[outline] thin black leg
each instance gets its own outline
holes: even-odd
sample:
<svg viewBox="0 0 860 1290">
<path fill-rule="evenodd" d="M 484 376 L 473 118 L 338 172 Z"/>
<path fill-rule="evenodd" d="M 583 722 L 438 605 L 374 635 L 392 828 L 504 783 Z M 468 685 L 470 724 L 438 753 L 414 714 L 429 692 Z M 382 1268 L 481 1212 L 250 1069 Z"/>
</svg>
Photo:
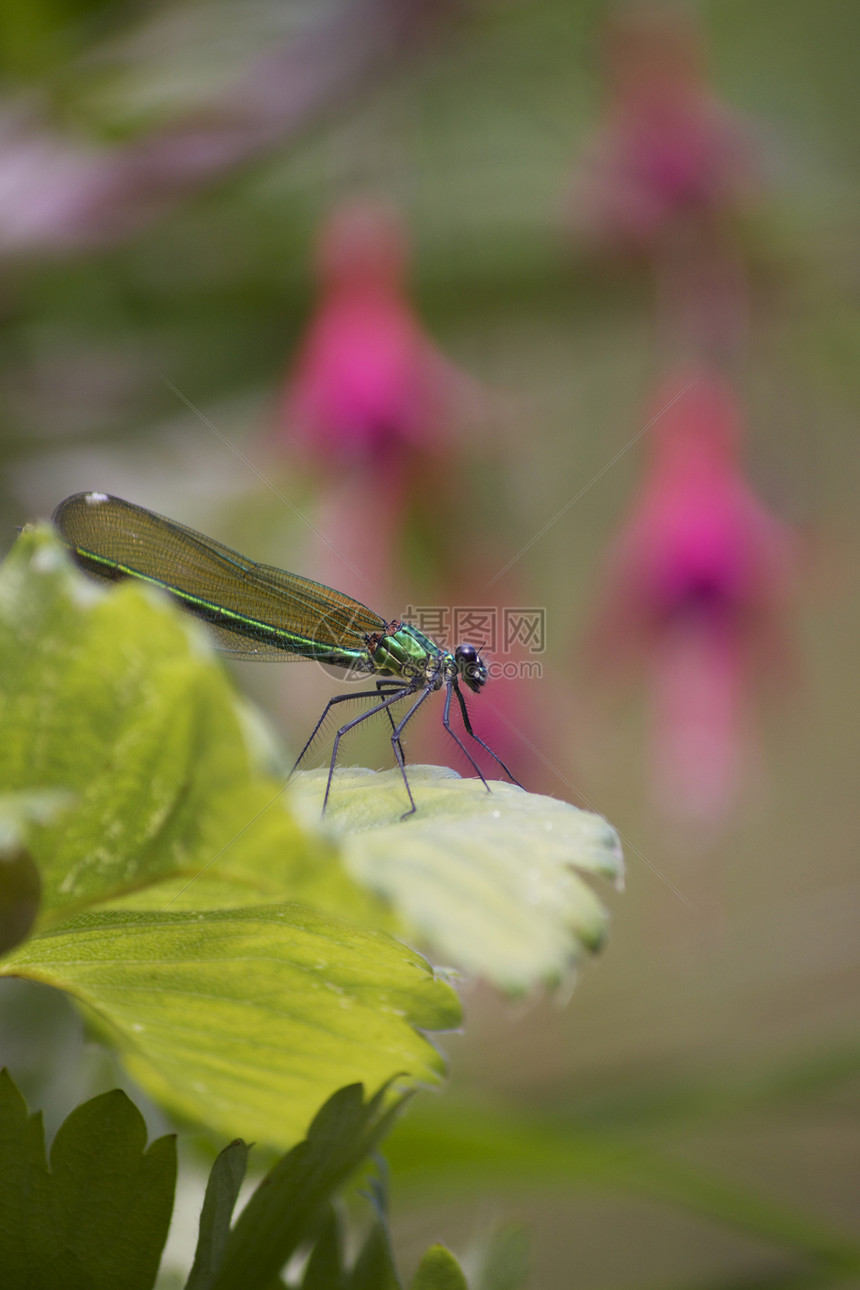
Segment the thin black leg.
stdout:
<svg viewBox="0 0 860 1290">
<path fill-rule="evenodd" d="M 475 760 L 463 742 L 450 725 L 450 711 L 452 690 L 455 688 L 453 682 L 448 682 L 447 687 L 443 715 L 443 725 L 447 732 L 452 737 L 473 767 L 479 777 L 489 791 L 489 787 L 479 765 Z"/>
<path fill-rule="evenodd" d="M 473 730 L 469 718 L 464 698 L 455 680 L 452 685 L 458 700 L 465 729 L 469 736 L 476 740 L 479 744 L 497 763 L 512 782 L 519 787 L 523 787 L 510 771 L 504 762 L 498 756 Z"/>
<path fill-rule="evenodd" d="M 391 681 L 379 680 L 375 684 L 380 695 L 384 694 L 387 686 L 390 690 Z M 391 727 L 393 733 L 396 727 L 390 708 L 386 708 L 386 714 L 389 720 Z M 405 759 L 402 746 L 398 738 L 399 755 L 398 760 L 402 760 L 405 765 Z"/>
<path fill-rule="evenodd" d="M 400 738 L 404 728 L 433 691 L 429 685 L 420 697 L 409 709 L 399 723 L 395 725 L 392 718 L 393 731 L 391 738 L 392 745 L 398 762 L 410 802 L 410 809 L 400 818 L 405 819 L 416 811 L 415 805 L 406 773 Z"/>
<path fill-rule="evenodd" d="M 350 730 L 414 692 L 410 686 L 402 686 L 389 696 L 339 729 L 335 735 L 325 796 L 322 809 L 324 814 L 326 808 L 337 758 L 340 740 Z M 405 768 L 401 763 L 401 771 L 405 777 Z M 393 743 L 396 736 L 396 731 L 392 738 Z M 373 692 L 369 692 L 369 697 L 373 697 Z M 407 791 L 412 798 L 407 785 Z"/>
<path fill-rule="evenodd" d="M 382 681 L 377 683 L 377 689 L 373 691 L 363 691 L 337 696 L 328 701 L 312 732 L 297 759 L 289 775 L 295 773 L 309 750 L 326 719 L 331 708 L 339 703 L 367 698 L 378 698 L 384 692 L 383 687 L 391 687 L 392 692 L 397 691 L 406 693 L 403 686 L 398 683 Z"/>
</svg>

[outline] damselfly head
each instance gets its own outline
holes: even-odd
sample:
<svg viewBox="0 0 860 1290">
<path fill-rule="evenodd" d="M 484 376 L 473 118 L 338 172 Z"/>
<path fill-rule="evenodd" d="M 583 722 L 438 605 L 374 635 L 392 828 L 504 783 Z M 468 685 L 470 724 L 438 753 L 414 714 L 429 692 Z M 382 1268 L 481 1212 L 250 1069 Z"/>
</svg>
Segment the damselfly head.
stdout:
<svg viewBox="0 0 860 1290">
<path fill-rule="evenodd" d="M 476 694 L 486 682 L 488 678 L 488 670 L 477 649 L 472 644 L 460 644 L 455 649 L 454 656 L 460 678 Z"/>
</svg>

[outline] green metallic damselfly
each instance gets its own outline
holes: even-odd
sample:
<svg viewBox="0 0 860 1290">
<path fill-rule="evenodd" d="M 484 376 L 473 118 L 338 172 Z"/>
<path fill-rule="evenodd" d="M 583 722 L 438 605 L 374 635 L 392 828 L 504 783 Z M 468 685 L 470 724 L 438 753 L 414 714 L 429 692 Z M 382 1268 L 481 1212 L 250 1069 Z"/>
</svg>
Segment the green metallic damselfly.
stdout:
<svg viewBox="0 0 860 1290">
<path fill-rule="evenodd" d="M 477 694 L 488 679 L 487 667 L 475 646 L 460 643 L 452 654 L 415 628 L 396 620 L 386 621 L 358 601 L 305 577 L 255 562 L 192 529 L 113 496 L 94 492 L 73 495 L 59 504 L 52 518 L 80 566 L 89 574 L 108 581 L 129 577 L 160 587 L 211 627 L 217 646 L 239 658 L 260 660 L 288 656 L 313 660 L 375 677 L 375 689 L 335 696 L 327 704 L 292 769 L 298 769 L 331 709 L 341 703 L 373 698 L 375 705 L 336 730 L 323 806 L 328 802 L 340 741 L 352 728 L 385 711 L 391 726 L 391 742 L 413 813 L 416 808 L 407 776 L 401 738 L 407 725 L 430 695 L 444 688 L 443 724 L 489 790 L 479 765 L 450 723 L 452 697 L 457 700 L 466 734 L 490 755 L 514 784 L 518 782 L 504 763 L 473 730 L 460 683 Z M 402 700 L 413 700 L 405 714 L 396 721 L 391 709 Z"/>
</svg>

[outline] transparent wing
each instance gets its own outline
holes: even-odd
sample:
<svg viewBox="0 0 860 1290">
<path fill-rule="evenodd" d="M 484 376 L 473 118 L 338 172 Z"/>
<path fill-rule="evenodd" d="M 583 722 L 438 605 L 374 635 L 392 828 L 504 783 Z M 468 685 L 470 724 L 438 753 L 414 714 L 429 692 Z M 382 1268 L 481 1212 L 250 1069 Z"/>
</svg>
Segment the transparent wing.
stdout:
<svg viewBox="0 0 860 1290">
<path fill-rule="evenodd" d="M 81 564 L 92 575 L 109 580 L 132 576 L 163 588 L 210 625 L 219 647 L 245 657 L 258 658 L 292 655 L 351 667 L 367 651 L 366 636 L 384 631 L 384 619 L 359 602 L 324 585 L 292 573 L 255 562 L 194 530 L 118 498 L 96 492 L 72 495 L 56 508 L 53 521 Z"/>
</svg>

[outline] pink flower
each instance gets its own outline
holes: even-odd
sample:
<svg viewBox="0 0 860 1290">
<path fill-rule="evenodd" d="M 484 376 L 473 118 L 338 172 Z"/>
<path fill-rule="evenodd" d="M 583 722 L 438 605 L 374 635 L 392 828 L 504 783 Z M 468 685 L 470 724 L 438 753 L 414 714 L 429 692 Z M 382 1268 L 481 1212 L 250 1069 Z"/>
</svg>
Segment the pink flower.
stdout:
<svg viewBox="0 0 860 1290">
<path fill-rule="evenodd" d="M 309 458 L 338 467 L 389 462 L 395 456 L 438 450 L 451 412 L 447 365 L 426 337 L 407 298 L 405 287 L 407 248 L 402 222 L 391 208 L 362 201 L 339 208 L 322 229 L 317 256 L 320 299 L 283 398 L 278 419 L 281 436 Z"/>
<path fill-rule="evenodd" d="M 316 526 L 328 543 L 312 560 L 320 578 L 335 585 L 344 575 L 344 560 L 332 559 L 333 552 L 348 553 L 360 566 L 366 585 L 346 584 L 353 593 L 366 597 L 371 586 L 381 605 L 394 590 L 396 558 L 408 513 L 420 512 L 428 499 L 438 515 L 440 497 L 444 498 L 456 423 L 479 411 L 482 397 L 478 388 L 434 347 L 418 320 L 406 293 L 407 239 L 401 219 L 390 207 L 366 200 L 347 204 L 335 212 L 322 228 L 317 251 L 318 303 L 280 402 L 270 443 L 281 455 L 286 449 L 317 470 L 320 500 Z"/>
<path fill-rule="evenodd" d="M 676 232 L 679 222 L 706 221 L 744 206 L 751 192 L 753 173 L 746 133 L 739 121 L 709 92 L 704 82 L 702 41 L 692 19 L 682 14 L 642 10 L 615 19 L 607 33 L 605 58 L 610 100 L 607 116 L 588 147 L 571 206 L 571 218 L 581 235 L 592 244 L 616 251 L 652 252 Z"/>
<path fill-rule="evenodd" d="M 672 378 L 659 387 L 654 403 L 655 424 L 651 433 L 651 460 L 629 517 L 609 553 L 593 647 L 602 661 L 640 661 L 649 673 L 655 719 L 654 767 L 657 796 L 676 813 L 718 816 L 726 811 L 736 791 L 755 669 L 784 664 L 787 657 L 783 623 L 794 563 L 794 542 L 787 529 L 758 500 L 740 469 L 740 411 L 730 386 L 713 372 L 702 371 L 684 380 Z"/>
</svg>

